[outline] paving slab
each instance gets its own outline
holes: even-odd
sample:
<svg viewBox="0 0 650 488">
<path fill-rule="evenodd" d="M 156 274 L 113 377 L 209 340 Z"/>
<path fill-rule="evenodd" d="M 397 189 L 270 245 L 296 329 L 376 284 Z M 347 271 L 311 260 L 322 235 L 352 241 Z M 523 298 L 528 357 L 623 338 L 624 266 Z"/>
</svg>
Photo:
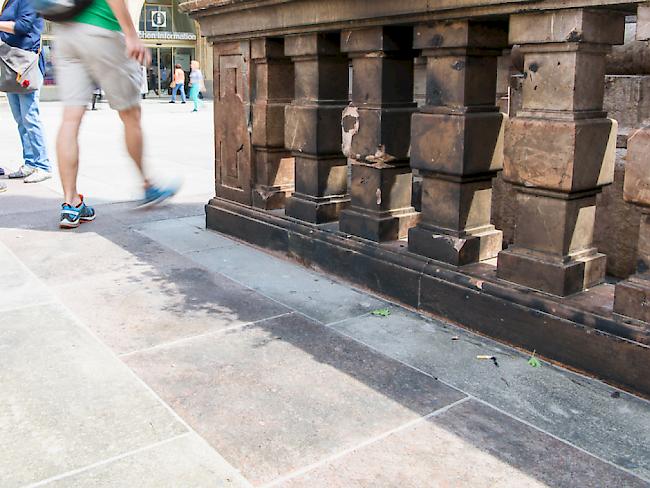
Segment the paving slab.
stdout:
<svg viewBox="0 0 650 488">
<path fill-rule="evenodd" d="M 310 271 L 300 266 L 244 245 L 239 245 L 226 249 L 210 249 L 187 253 L 187 257 L 210 270 L 227 276 L 310 317 L 323 323 L 330 323 L 352 317 L 358 316 L 375 309 L 385 307 L 384 301 L 353 289 L 348 285 L 339 283 L 325 275 Z M 214 232 L 205 230 L 210 236 Z"/>
<path fill-rule="evenodd" d="M 131 488 L 135 487 L 142 488 L 243 488 L 251 486 L 244 478 L 198 436 L 191 433 L 153 447 L 79 473 L 56 480 L 44 485 L 48 488 Z"/>
<path fill-rule="evenodd" d="M 0 400 L 0 437 L 3 446 L 0 458 L 0 476 L 3 488 L 20 486 L 92 464 L 119 454 L 144 447 L 187 431 L 186 427 L 111 353 L 59 305 L 50 304 L 3 312 L 0 316 L 0 382 L 2 389 Z"/>
<path fill-rule="evenodd" d="M 203 437 L 253 484 L 272 481 L 276 477 L 355 445 L 462 399 L 464 395 L 412 369 L 377 354 L 302 316 L 295 314 L 257 323 L 236 331 L 201 337 L 180 344 L 127 356 L 124 360 Z"/>
<path fill-rule="evenodd" d="M 0 311 L 33 304 L 50 302 L 54 300 L 54 295 L 31 273 L 11 254 L 7 247 L 0 243 L 0 280 L 1 288 Z"/>
<path fill-rule="evenodd" d="M 205 226 L 205 218 L 203 215 L 200 219 L 201 225 L 197 225 L 197 218 L 193 217 L 188 218 L 158 221 L 147 223 L 137 228 L 138 231 L 152 239 L 179 253 L 185 253 L 205 250 L 210 249 L 218 249 L 231 248 L 235 246 L 242 246 L 235 241 L 215 232 L 206 231 Z"/>
<path fill-rule="evenodd" d="M 53 295 L 66 305 L 119 355 L 196 335 L 224 329 L 287 313 L 289 309 L 221 275 L 210 273 L 190 260 L 170 251 L 147 237 L 132 230 L 127 229 L 121 233 L 104 235 L 22 230 L 13 233 L 5 232 L 3 238 L 19 257 L 49 286 Z"/>
<path fill-rule="evenodd" d="M 542 363 L 542 368 L 533 368 L 526 362 L 530 357 L 513 349 L 459 328 L 394 307 L 389 318 L 368 316 L 334 324 L 335 329 L 397 359 L 428 373 L 519 418 L 650 480 L 650 402 L 616 390 L 600 382 Z M 476 360 L 477 355 L 496 356 L 499 368 L 489 361 Z"/>
<path fill-rule="evenodd" d="M 420 422 L 380 440 L 278 484 L 283 487 L 336 488 L 347 488 L 375 486 L 398 486 L 402 488 L 417 488 L 425 486 L 456 487 L 532 487 L 593 488 L 620 486 L 628 488 L 647 486 L 641 480 L 570 446 L 565 444 L 474 400 L 470 400 L 436 416 Z"/>
</svg>

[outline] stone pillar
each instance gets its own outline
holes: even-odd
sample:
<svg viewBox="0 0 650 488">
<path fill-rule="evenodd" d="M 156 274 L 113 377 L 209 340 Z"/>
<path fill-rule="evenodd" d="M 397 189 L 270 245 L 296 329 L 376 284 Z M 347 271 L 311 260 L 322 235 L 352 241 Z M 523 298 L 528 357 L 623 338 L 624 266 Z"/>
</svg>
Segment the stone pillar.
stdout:
<svg viewBox="0 0 650 488">
<path fill-rule="evenodd" d="M 606 257 L 593 247 L 593 236 L 596 196 L 602 186 L 612 183 L 615 157 L 616 122 L 607 118 L 603 108 L 605 57 L 611 45 L 623 42 L 624 16 L 612 11 L 581 9 L 567 9 L 551 12 L 512 15 L 510 19 L 510 43 L 520 44 L 524 59 L 524 73 L 522 110 L 509 122 L 506 133 L 504 179 L 517 185 L 517 211 L 514 244 L 499 254 L 497 273 L 500 278 L 559 296 L 575 293 L 600 282 L 605 274 Z"/>
<path fill-rule="evenodd" d="M 286 37 L 285 42 L 285 54 L 293 59 L 295 74 L 295 99 L 285 110 L 285 143 L 295 158 L 295 193 L 286 202 L 286 214 L 291 217 L 316 224 L 337 220 L 341 210 L 349 204 L 349 197 L 347 193 L 347 161 L 341 150 L 341 113 L 347 105 L 349 81 L 348 60 L 340 53 L 340 34 L 329 34 L 316 33 Z"/>
<path fill-rule="evenodd" d="M 340 218 L 340 231 L 378 242 L 399 239 L 407 236 L 408 229 L 417 223 L 418 214 L 412 206 L 412 176 L 408 157 L 410 141 L 410 119 L 417 106 L 413 100 L 414 55 L 411 46 L 413 29 L 401 27 L 374 27 L 359 30 L 343 31 L 341 38 L 343 52 L 347 52 L 352 59 L 353 71 L 352 102 L 343 113 L 343 152 L 351 160 L 352 168 L 351 206 L 342 212 Z"/>
<path fill-rule="evenodd" d="M 287 197 L 293 193 L 294 181 L 294 160 L 285 146 L 284 138 L 285 118 L 285 108 L 294 98 L 294 70 L 290 59 L 284 55 L 284 39 L 254 39 L 251 44 L 251 57 L 253 65 L 253 118 L 252 133 L 254 176 L 254 183 L 252 199 L 253 206 L 267 210 L 283 208 Z"/>
<path fill-rule="evenodd" d="M 494 257 L 501 250 L 502 234 L 490 224 L 492 179 L 497 171 L 502 168 L 503 122 L 505 117 L 495 104 L 496 92 L 497 57 L 507 43 L 507 30 L 502 24 L 467 21 L 452 21 L 417 26 L 415 30 L 415 47 L 423 50 L 422 55 L 428 58 L 427 69 L 427 104 L 413 117 L 411 133 L 411 166 L 419 170 L 423 178 L 422 185 L 421 222 L 409 232 L 408 246 L 410 251 L 458 266 Z"/>
<path fill-rule="evenodd" d="M 628 149 L 624 185 L 624 197 L 626 201 L 638 205 L 642 212 L 639 230 L 637 272 L 626 280 L 620 282 L 616 285 L 614 307 L 616 313 L 631 317 L 648 323 L 650 328 L 650 156 L 650 129 L 646 128 L 636 131 L 628 140 Z"/>
</svg>

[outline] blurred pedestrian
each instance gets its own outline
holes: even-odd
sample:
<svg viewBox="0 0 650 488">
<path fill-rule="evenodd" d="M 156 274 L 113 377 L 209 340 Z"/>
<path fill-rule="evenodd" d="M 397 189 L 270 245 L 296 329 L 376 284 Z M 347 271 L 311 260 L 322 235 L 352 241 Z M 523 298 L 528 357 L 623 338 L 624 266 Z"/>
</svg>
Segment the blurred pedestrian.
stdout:
<svg viewBox="0 0 650 488">
<path fill-rule="evenodd" d="M 138 36 L 128 9 L 125 0 L 93 0 L 88 7 L 71 21 L 56 25 L 55 36 L 56 71 L 58 84 L 65 89 L 60 92 L 64 104 L 63 117 L 57 140 L 58 163 L 64 194 L 64 202 L 61 207 L 60 228 L 73 228 L 95 219 L 95 210 L 84 202 L 84 197 L 77 192 L 77 180 L 79 164 L 79 129 L 95 85 L 100 78 L 111 108 L 117 111 L 123 123 L 127 150 L 139 171 L 143 182 L 144 194 L 139 207 L 151 206 L 169 198 L 177 192 L 177 186 L 159 186 L 152 183 L 143 161 L 143 138 L 141 122 L 140 91 L 142 74 L 140 66 L 149 64 L 151 55 Z"/>
<path fill-rule="evenodd" d="M 41 49 L 41 36 L 44 26 L 44 21 L 34 10 L 28 0 L 5 0 L 2 6 L 0 14 L 0 40 L 9 46 L 38 54 L 38 68 L 35 72 L 40 74 L 40 78 L 30 84 L 34 89 L 28 89 L 21 91 L 7 93 L 7 97 L 13 117 L 17 125 L 23 151 L 23 163 L 17 171 L 8 174 L 8 178 L 24 178 L 24 183 L 36 183 L 51 178 L 51 167 L 47 152 L 41 120 L 39 104 L 40 90 L 45 73 L 45 62 Z"/>
<path fill-rule="evenodd" d="M 176 64 L 174 73 L 173 78 L 172 86 L 173 90 L 172 93 L 172 97 L 169 103 L 175 103 L 176 99 L 176 94 L 180 89 L 181 99 L 181 103 L 186 104 L 185 89 L 185 74 L 180 64 Z"/>
</svg>

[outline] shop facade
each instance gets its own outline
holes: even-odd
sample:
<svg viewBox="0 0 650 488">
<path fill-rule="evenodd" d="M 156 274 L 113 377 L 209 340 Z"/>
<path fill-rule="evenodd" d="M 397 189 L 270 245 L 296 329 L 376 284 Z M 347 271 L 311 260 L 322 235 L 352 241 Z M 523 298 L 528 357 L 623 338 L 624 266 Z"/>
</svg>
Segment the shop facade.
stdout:
<svg viewBox="0 0 650 488">
<path fill-rule="evenodd" d="M 151 52 L 152 62 L 147 71 L 148 97 L 164 97 L 168 95 L 175 64 L 179 64 L 186 73 L 186 79 L 189 74 L 191 60 L 198 60 L 206 78 L 206 85 L 211 91 L 212 63 L 206 40 L 201 37 L 198 24 L 186 14 L 179 11 L 178 0 L 129 0 L 127 3 L 140 37 Z M 43 50 L 46 62 L 46 76 L 41 98 L 45 100 L 56 100 L 58 96 L 54 66 L 56 62 L 56 56 L 52 49 L 53 41 L 52 24 L 46 21 L 46 29 L 43 36 Z"/>
</svg>

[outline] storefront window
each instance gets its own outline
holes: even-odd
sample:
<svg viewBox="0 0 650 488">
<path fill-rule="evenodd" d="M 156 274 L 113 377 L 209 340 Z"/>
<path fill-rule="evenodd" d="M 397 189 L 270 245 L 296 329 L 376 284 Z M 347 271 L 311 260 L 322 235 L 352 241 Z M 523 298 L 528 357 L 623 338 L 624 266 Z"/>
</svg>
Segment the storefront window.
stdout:
<svg viewBox="0 0 650 488">
<path fill-rule="evenodd" d="M 157 38 L 156 34 L 151 33 L 163 32 L 178 33 L 170 38 L 189 39 L 195 38 L 195 25 L 191 18 L 187 15 L 178 11 L 178 0 L 163 0 L 151 1 L 147 0 L 142 9 L 139 24 L 139 29 L 141 32 L 141 37 L 148 38 Z M 167 36 L 161 35 L 160 38 L 169 38 Z"/>
</svg>

